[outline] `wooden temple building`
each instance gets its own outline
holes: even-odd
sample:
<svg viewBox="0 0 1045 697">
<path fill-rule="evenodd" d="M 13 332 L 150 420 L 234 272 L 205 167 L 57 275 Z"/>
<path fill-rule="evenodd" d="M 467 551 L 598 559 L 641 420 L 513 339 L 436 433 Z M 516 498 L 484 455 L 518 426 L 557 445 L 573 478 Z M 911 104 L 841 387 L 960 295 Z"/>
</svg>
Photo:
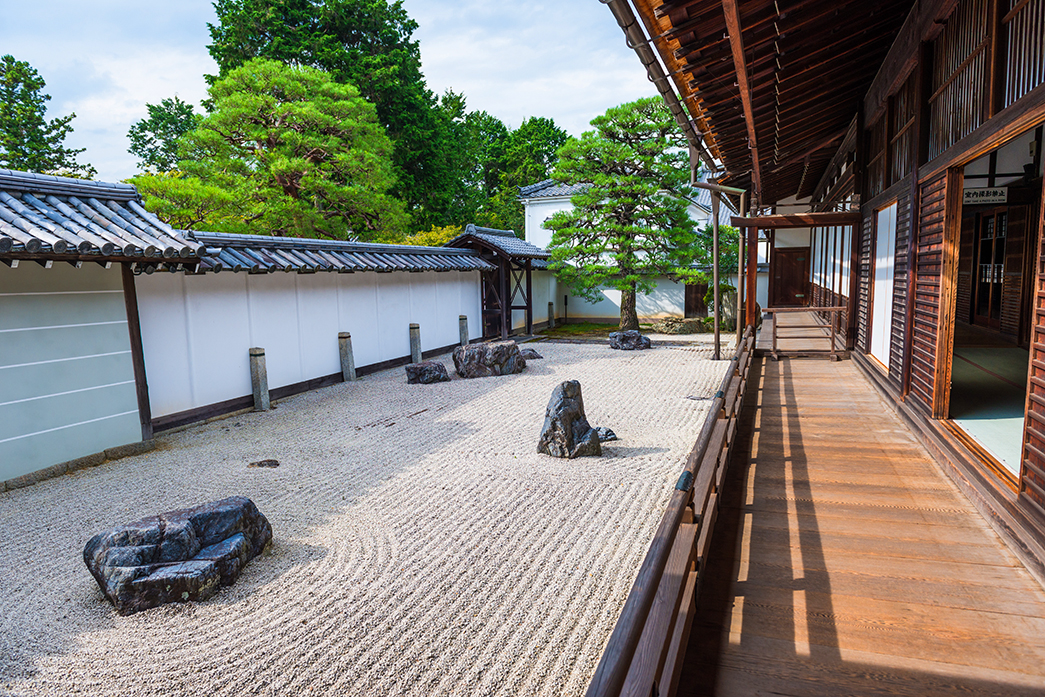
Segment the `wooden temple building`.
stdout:
<svg viewBox="0 0 1045 697">
<path fill-rule="evenodd" d="M 589 695 L 1045 694 L 1045 246 L 1043 128 L 1045 124 L 1045 0 L 604 0 L 689 138 L 694 160 L 743 207 L 732 223 L 743 230 L 748 255 L 768 239 L 772 299 L 758 334 L 755 303 L 746 303 L 747 330 L 588 690 Z M 754 262 L 748 256 L 746 294 L 754 298 Z M 805 359 L 817 346 L 837 361 Z"/>
</svg>

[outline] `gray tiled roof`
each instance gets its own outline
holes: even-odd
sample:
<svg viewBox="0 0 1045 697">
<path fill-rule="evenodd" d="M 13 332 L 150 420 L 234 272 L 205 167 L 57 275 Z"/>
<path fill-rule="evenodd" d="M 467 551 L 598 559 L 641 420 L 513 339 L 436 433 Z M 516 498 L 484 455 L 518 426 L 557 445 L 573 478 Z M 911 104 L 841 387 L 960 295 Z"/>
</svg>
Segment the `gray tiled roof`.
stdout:
<svg viewBox="0 0 1045 697">
<path fill-rule="evenodd" d="M 519 198 L 535 198 L 568 197 L 587 190 L 591 184 L 583 183 L 575 184 L 571 185 L 559 183 L 552 179 L 547 179 L 540 182 L 519 188 Z"/>
<path fill-rule="evenodd" d="M 551 256 L 547 251 L 517 237 L 513 231 L 478 227 L 473 224 L 469 223 L 462 234 L 447 243 L 448 247 L 461 247 L 467 244 L 469 240 L 478 240 L 501 251 L 506 256 L 517 259 L 546 259 Z"/>
<path fill-rule="evenodd" d="M 257 273 L 269 273 L 279 271 L 305 273 L 320 271 L 349 273 L 357 271 L 396 272 L 492 270 L 495 266 L 480 258 L 476 250 L 439 247 L 427 247 L 250 235 L 196 232 L 194 236 L 197 241 L 206 245 L 210 254 L 202 259 L 199 270 L 203 272 L 218 272 L 224 269 Z"/>
<path fill-rule="evenodd" d="M 115 259 L 175 264 L 187 259 L 194 263 L 201 250 L 185 233 L 173 229 L 142 207 L 135 187 L 125 184 L 97 182 L 0 169 L 0 256 L 12 259 L 23 257 L 85 261 L 110 261 Z"/>
</svg>

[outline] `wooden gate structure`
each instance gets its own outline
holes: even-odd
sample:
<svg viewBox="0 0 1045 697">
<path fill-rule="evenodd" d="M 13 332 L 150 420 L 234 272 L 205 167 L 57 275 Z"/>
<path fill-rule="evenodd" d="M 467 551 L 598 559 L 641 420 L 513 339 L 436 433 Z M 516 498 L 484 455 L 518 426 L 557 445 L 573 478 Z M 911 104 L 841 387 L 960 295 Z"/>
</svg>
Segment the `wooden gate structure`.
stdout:
<svg viewBox="0 0 1045 697">
<path fill-rule="evenodd" d="M 605 0 L 699 156 L 719 183 L 747 190 L 750 207 L 732 221 L 747 232 L 746 296 L 754 297 L 758 231 L 799 225 L 810 228 L 814 253 L 810 305 L 845 308 L 840 329 L 855 363 L 1031 573 L 1045 580 L 1045 219 L 1043 163 L 1045 120 L 1045 0 Z M 958 433 L 949 418 L 956 319 L 1002 330 L 1030 349 L 1019 474 L 1004 476 L 991 466 L 989 453 Z M 969 190 L 982 187 L 976 194 L 989 197 L 1002 188 L 1022 207 L 1017 211 L 970 205 Z M 999 251 L 991 236 L 1005 234 L 1003 219 L 1012 235 L 1010 251 Z M 808 205 L 804 215 L 775 215 L 777 205 Z M 748 305 L 745 325 L 756 324 L 754 303 Z"/>
<path fill-rule="evenodd" d="M 496 266 L 495 270 L 482 273 L 482 306 L 483 318 L 482 329 L 483 337 L 507 339 L 512 332 L 512 311 L 521 311 L 525 313 L 525 334 L 531 334 L 533 330 L 533 294 L 532 273 L 533 269 L 546 269 L 550 253 L 517 237 L 513 231 L 479 227 L 469 223 L 464 232 L 445 246 L 476 249 L 482 258 Z"/>
</svg>

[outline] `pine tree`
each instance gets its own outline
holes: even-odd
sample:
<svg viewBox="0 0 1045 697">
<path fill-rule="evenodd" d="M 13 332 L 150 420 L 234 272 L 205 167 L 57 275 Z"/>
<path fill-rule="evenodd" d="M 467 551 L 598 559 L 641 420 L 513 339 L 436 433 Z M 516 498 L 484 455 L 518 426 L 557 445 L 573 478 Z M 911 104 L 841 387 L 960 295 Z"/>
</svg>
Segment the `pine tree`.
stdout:
<svg viewBox="0 0 1045 697">
<path fill-rule="evenodd" d="M 566 143 L 559 151 L 552 178 L 567 184 L 588 183 L 590 188 L 572 197 L 573 209 L 555 214 L 545 225 L 554 232 L 550 246 L 552 267 L 562 279 L 586 299 L 597 302 L 605 287 L 621 291 L 620 330 L 638 329 L 636 293 L 652 293 L 658 276 L 693 277 L 697 272 L 692 269 L 696 237 L 687 209 L 687 198 L 693 197 L 689 182 L 689 163 L 684 136 L 660 97 L 645 99 L 615 107 L 590 122 L 596 129 Z"/>
<path fill-rule="evenodd" d="M 46 102 L 52 98 L 42 92 L 46 81 L 26 62 L 16 60 L 12 55 L 5 55 L 0 60 L 0 166 L 11 169 L 91 179 L 97 172 L 90 164 L 78 164 L 75 157 L 86 149 L 68 149 L 63 144 L 66 136 L 73 130 L 70 124 L 76 113 L 46 121 Z"/>
</svg>

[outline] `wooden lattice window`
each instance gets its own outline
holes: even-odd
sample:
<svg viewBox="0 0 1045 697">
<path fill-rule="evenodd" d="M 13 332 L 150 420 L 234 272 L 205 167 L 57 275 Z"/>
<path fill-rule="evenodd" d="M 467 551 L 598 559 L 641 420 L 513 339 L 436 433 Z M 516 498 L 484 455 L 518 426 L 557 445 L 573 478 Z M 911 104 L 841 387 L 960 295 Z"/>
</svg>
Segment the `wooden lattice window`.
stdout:
<svg viewBox="0 0 1045 697">
<path fill-rule="evenodd" d="M 984 105 L 987 101 L 990 35 L 989 18 L 989 0 L 962 0 L 947 22 L 944 29 L 933 45 L 933 60 L 932 93 L 930 97 L 930 158 L 937 156 L 957 141 L 973 132 L 984 120 Z"/>
<path fill-rule="evenodd" d="M 1007 0 L 1003 5 L 1006 13 L 1002 20 L 1006 45 L 1005 57 L 1006 73 L 1004 96 L 1004 106 L 1008 106 L 1045 81 L 1045 0 Z"/>
</svg>

